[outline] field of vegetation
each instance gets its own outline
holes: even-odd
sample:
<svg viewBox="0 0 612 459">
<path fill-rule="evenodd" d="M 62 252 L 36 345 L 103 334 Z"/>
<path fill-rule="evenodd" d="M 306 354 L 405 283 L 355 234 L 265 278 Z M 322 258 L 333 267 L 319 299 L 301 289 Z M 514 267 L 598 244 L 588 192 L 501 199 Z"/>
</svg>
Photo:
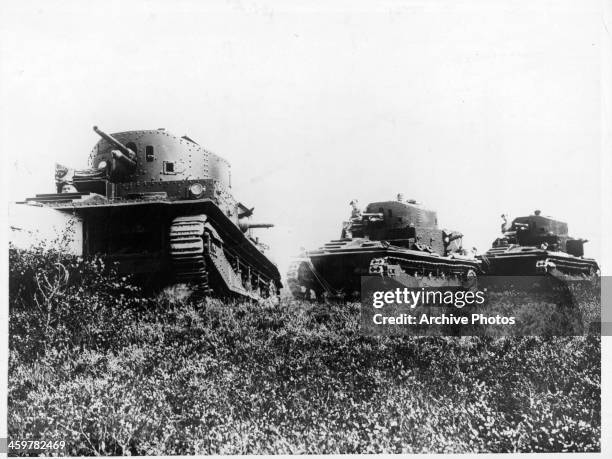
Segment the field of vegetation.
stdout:
<svg viewBox="0 0 612 459">
<path fill-rule="evenodd" d="M 600 451 L 600 339 L 596 337 L 453 338 L 365 337 L 359 331 L 359 304 L 315 304 L 284 299 L 278 304 L 225 304 L 219 301 L 193 302 L 168 293 L 148 299 L 101 261 L 85 261 L 42 248 L 26 251 L 10 248 L 10 332 L 8 426 L 8 440 L 65 440 L 68 455 L 97 455 L 351 453 Z"/>
</svg>

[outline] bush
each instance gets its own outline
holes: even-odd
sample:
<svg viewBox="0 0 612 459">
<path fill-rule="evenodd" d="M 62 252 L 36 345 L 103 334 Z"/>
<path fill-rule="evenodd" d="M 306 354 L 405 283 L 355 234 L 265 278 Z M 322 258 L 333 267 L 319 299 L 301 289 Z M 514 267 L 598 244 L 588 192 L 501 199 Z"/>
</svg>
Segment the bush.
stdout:
<svg viewBox="0 0 612 459">
<path fill-rule="evenodd" d="M 600 340 L 596 337 L 544 338 L 440 338 L 366 337 L 359 334 L 359 304 L 328 304 L 323 306 L 287 300 L 275 306 L 244 303 L 229 304 L 216 300 L 202 301 L 174 300 L 168 295 L 147 299 L 101 260 L 86 261 L 44 248 L 28 251 L 10 248 L 10 330 L 8 439 L 66 440 L 69 455 L 95 455 L 332 453 L 600 451 Z"/>
</svg>

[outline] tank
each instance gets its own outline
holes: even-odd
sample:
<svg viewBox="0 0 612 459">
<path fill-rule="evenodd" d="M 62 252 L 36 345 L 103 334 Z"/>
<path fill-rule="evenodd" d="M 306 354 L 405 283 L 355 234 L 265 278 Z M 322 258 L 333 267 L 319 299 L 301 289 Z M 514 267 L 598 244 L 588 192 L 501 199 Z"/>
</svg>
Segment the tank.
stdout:
<svg viewBox="0 0 612 459">
<path fill-rule="evenodd" d="M 350 202 L 353 207 L 350 220 L 343 223 L 340 238 L 332 240 L 316 250 L 306 251 L 296 258 L 290 266 L 287 276 L 287 283 L 294 297 L 354 297 L 359 294 L 361 287 L 361 276 L 383 276 L 417 280 L 407 284 L 418 285 L 425 279 L 455 279 L 459 283 L 464 279 L 471 278 L 481 273 L 480 262 L 462 248 L 462 233 L 440 229 L 436 212 L 426 208 L 413 200 L 405 201 L 399 194 L 397 200 L 369 203 L 363 213 L 358 207 L 356 201 Z"/>
<path fill-rule="evenodd" d="M 584 257 L 584 244 L 589 241 L 582 239 L 576 239 L 569 236 L 567 223 L 542 215 L 540 210 L 536 210 L 533 215 L 515 218 L 509 225 L 506 218 L 503 214 L 502 236 L 494 241 L 491 248 L 483 255 L 479 256 L 484 270 L 488 275 L 515 276 L 529 276 L 547 274 L 557 274 L 563 276 L 593 277 L 600 271 L 597 262 L 593 259 Z"/>
<path fill-rule="evenodd" d="M 26 200 L 26 204 L 50 207 L 58 211 L 71 214 L 81 221 L 83 230 L 83 256 L 101 255 L 116 263 L 118 270 L 150 285 L 191 284 L 200 294 L 216 296 L 261 299 L 275 295 L 282 285 L 277 267 L 264 254 L 266 248 L 253 233 L 253 228 L 269 228 L 273 224 L 251 222 L 254 209 L 236 200 L 232 193 L 230 164 L 223 158 L 207 150 L 187 136 L 178 137 L 163 129 L 119 132 L 111 135 L 93 127 L 100 138 L 90 154 L 88 170 L 76 170 L 56 165 L 56 193 L 40 194 Z"/>
</svg>

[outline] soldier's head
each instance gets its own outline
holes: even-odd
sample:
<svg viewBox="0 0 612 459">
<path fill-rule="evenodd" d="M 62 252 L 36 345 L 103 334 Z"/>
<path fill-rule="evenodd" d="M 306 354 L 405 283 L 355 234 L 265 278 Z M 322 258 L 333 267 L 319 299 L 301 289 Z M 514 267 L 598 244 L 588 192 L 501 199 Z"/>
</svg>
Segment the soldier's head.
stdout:
<svg viewBox="0 0 612 459">
<path fill-rule="evenodd" d="M 403 202 L 404 198 L 402 193 L 398 193 L 397 196 L 397 201 L 402 202 Z"/>
<path fill-rule="evenodd" d="M 78 191 L 76 189 L 72 184 L 68 183 L 63 183 L 61 187 L 61 193 L 73 193 Z"/>
</svg>

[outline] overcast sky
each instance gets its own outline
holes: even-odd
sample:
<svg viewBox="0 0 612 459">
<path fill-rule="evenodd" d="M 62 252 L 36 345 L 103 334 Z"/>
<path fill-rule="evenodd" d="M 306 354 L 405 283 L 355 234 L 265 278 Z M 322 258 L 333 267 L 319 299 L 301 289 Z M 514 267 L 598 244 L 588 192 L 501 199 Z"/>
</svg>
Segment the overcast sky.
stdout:
<svg viewBox="0 0 612 459">
<path fill-rule="evenodd" d="M 537 208 L 568 222 L 571 236 L 589 238 L 587 255 L 602 259 L 602 57 L 605 33 L 601 1 L 427 1 L 390 2 L 132 1 L 2 2 L 0 21 L 0 138 L 4 167 L 10 178 L 9 201 L 54 190 L 54 162 L 85 168 L 89 152 L 98 138 L 91 128 L 95 123 L 108 132 L 163 127 L 179 135 L 186 134 L 231 162 L 235 197 L 255 209 L 255 220 L 277 224 L 272 231 L 259 230 L 283 272 L 299 247 L 314 248 L 339 235 L 341 222 L 349 216 L 349 201 L 355 197 L 362 203 L 391 199 L 399 192 L 437 210 L 441 226 L 464 232 L 466 245 L 485 251 L 499 234 L 500 214 L 527 215 Z"/>
</svg>

